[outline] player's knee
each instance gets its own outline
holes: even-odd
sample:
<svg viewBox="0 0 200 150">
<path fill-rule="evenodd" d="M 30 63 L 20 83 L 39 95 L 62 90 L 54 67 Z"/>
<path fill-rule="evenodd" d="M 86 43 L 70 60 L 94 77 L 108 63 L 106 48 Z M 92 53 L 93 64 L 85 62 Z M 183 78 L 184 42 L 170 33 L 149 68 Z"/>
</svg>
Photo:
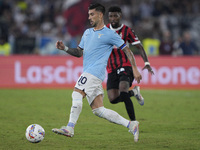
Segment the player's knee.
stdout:
<svg viewBox="0 0 200 150">
<path fill-rule="evenodd" d="M 110 103 L 113 104 L 117 104 L 119 102 L 117 101 L 114 99 L 115 100 L 110 100 Z"/>
<path fill-rule="evenodd" d="M 111 104 L 115 104 L 119 102 L 115 99 L 119 98 L 115 96 L 108 96 L 109 100 Z"/>
<path fill-rule="evenodd" d="M 102 117 L 106 109 L 105 110 L 104 106 L 91 110 L 94 112 L 92 113 L 99 117 Z"/>
<path fill-rule="evenodd" d="M 75 98 L 75 100 L 78 99 L 82 99 L 83 98 L 82 94 L 76 91 L 73 91 L 72 96 L 73 101 Z"/>
<path fill-rule="evenodd" d="M 115 104 L 120 103 L 118 102 L 123 102 L 123 99 L 119 96 L 117 97 L 111 101 L 110 99 L 110 103 Z"/>
<path fill-rule="evenodd" d="M 121 81 L 119 84 L 119 91 L 122 92 L 128 92 L 129 88 L 129 82 L 125 81 Z"/>
</svg>

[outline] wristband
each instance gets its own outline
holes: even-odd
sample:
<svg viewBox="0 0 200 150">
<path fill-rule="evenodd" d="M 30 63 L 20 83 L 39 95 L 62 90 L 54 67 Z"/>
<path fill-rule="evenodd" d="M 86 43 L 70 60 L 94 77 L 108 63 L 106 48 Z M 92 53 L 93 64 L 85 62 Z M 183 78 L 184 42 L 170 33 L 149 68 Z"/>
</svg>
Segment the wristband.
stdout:
<svg viewBox="0 0 200 150">
<path fill-rule="evenodd" d="M 145 66 L 148 65 L 150 66 L 150 63 L 149 62 L 145 62 Z"/>
<path fill-rule="evenodd" d="M 64 51 L 66 51 L 67 52 L 69 48 L 66 46 L 65 45 Z"/>
</svg>

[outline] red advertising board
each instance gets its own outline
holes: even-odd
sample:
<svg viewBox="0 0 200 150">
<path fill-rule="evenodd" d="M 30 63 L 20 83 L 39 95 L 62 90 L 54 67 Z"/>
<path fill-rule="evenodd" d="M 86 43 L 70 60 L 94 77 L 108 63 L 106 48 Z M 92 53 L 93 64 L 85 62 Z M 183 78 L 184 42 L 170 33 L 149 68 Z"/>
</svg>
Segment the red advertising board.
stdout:
<svg viewBox="0 0 200 150">
<path fill-rule="evenodd" d="M 0 88 L 73 88 L 78 78 L 82 72 L 82 58 L 77 58 L 69 56 L 11 56 L 5 57 L 1 56 L 0 59 Z M 154 71 L 155 75 L 151 76 L 146 70 L 142 71 L 144 64 L 140 56 L 136 56 L 136 61 L 143 78 L 140 84 L 141 88 L 160 88 L 164 89 L 168 88 L 173 89 L 200 89 L 200 57 L 196 56 L 190 57 L 160 57 L 149 57 L 149 60 Z M 106 78 L 103 83 L 104 88 L 106 85 Z M 133 83 L 136 84 L 136 82 Z"/>
</svg>

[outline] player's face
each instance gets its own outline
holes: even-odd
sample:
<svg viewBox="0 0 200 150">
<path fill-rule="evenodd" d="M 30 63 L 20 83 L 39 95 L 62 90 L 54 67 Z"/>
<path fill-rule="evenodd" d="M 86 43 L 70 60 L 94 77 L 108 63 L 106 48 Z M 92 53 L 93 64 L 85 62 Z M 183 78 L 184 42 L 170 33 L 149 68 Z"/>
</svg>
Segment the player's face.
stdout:
<svg viewBox="0 0 200 150">
<path fill-rule="evenodd" d="M 118 28 L 120 26 L 121 14 L 122 13 L 116 12 L 109 12 L 108 17 L 109 17 L 109 21 L 111 24 L 113 28 Z"/>
<path fill-rule="evenodd" d="M 101 15 L 99 11 L 97 11 L 94 9 L 90 10 L 89 9 L 88 15 L 89 13 L 89 17 L 88 18 L 92 27 L 96 27 L 99 23 L 101 19 Z"/>
</svg>

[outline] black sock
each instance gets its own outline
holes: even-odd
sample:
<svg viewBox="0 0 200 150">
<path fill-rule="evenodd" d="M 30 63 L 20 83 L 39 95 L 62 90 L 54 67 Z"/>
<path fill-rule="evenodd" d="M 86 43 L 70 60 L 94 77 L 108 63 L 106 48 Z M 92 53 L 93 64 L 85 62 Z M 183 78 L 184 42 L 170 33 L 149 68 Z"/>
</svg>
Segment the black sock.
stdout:
<svg viewBox="0 0 200 150">
<path fill-rule="evenodd" d="M 125 104 L 126 109 L 130 119 L 131 119 L 131 121 L 137 120 L 136 119 L 134 109 L 134 107 L 129 95 L 129 93 L 123 92 L 120 93 L 120 98 L 123 99 L 123 100 Z"/>
<path fill-rule="evenodd" d="M 130 93 L 123 92 L 121 92 L 119 97 L 118 97 L 112 101 L 111 102 L 112 104 L 116 104 L 120 102 L 124 102 L 125 104 L 126 109 L 130 119 L 132 121 L 136 120 L 134 109 L 133 103 L 132 102 L 130 98 L 130 94 L 132 92 L 134 94 L 132 90 L 130 91 L 128 92 Z"/>
<path fill-rule="evenodd" d="M 116 104 L 120 102 L 123 102 L 123 99 L 122 101 L 120 96 L 118 97 L 112 101 L 111 102 L 112 104 Z"/>
<path fill-rule="evenodd" d="M 133 91 L 131 90 L 128 92 L 130 97 L 134 96 L 135 95 Z"/>
</svg>

